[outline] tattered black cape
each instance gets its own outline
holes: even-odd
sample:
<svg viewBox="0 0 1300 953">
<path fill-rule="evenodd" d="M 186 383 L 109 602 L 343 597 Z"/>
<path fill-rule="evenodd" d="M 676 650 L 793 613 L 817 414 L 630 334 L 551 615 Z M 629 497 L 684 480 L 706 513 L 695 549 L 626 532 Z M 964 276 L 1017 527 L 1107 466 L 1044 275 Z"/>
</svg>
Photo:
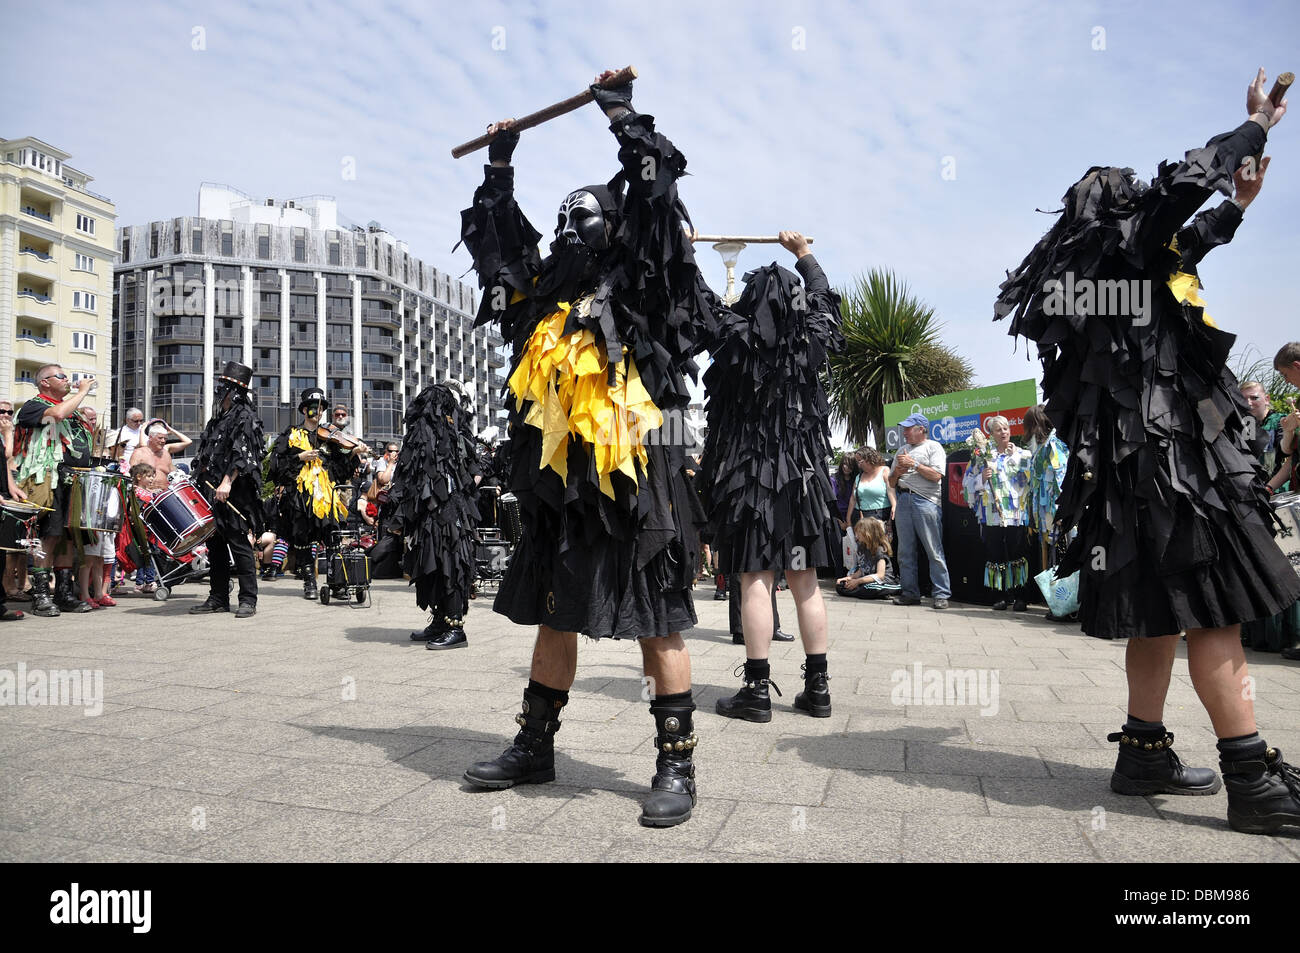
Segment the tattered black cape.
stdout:
<svg viewBox="0 0 1300 953">
<path fill-rule="evenodd" d="M 803 569 L 840 564 L 841 534 L 827 468 L 831 456 L 827 399 L 819 376 L 829 353 L 842 350 L 840 302 L 815 259 L 809 254 L 795 263 L 804 280 L 773 263 L 745 274 L 746 289 L 732 311 L 721 311 L 710 366 L 705 373 L 708 429 L 700 484 L 713 541 L 723 573 Z"/>
<path fill-rule="evenodd" d="M 552 469 L 540 470 L 541 432 L 523 423 L 526 411 L 508 394 L 511 439 L 509 488 L 519 499 L 524 532 L 493 607 L 519 624 L 542 624 L 595 637 L 634 638 L 665 635 L 693 627 L 696 617 L 690 591 L 698 552 L 699 503 L 686 482 L 682 440 L 648 441 L 649 463 L 634 483 L 621 473 L 613 474 L 614 500 L 599 493 L 593 455 L 575 440 L 569 440 L 567 485 Z M 591 291 L 596 296 L 588 316 L 570 313 L 568 331 L 589 326 L 614 363 L 626 345 L 655 404 L 669 419 L 685 410 L 690 399 L 685 377 L 696 373 L 693 357 L 711 304 L 683 226 L 690 220 L 677 195 L 676 179 L 684 173 L 687 161 L 669 140 L 654 131 L 653 116 L 632 113 L 612 122 L 628 193 Z M 484 297 L 476 324 L 496 321 L 513 346 L 512 373 L 539 321 L 556 310 L 557 296 L 536 291 L 549 285 L 548 259 L 543 263 L 536 249 L 540 236 L 524 216 L 513 196 L 513 168 L 486 167 L 485 181 L 462 216 L 462 238 L 473 256 Z M 526 297 L 509 305 L 516 291 Z"/>
<path fill-rule="evenodd" d="M 1065 214 L 1003 285 L 994 319 L 1012 315 L 1010 332 L 1038 343 L 1047 413 L 1071 452 L 1056 515 L 1063 527 L 1080 529 L 1058 571 L 1081 570 L 1080 617 L 1084 632 L 1100 637 L 1165 636 L 1187 628 L 1223 626 L 1275 614 L 1300 597 L 1298 578 L 1272 538 L 1273 515 L 1243 434 L 1249 412 L 1226 362 L 1235 337 L 1204 323 L 1202 308 L 1177 300 L 1166 283 L 1174 272 L 1190 273 L 1210 249 L 1230 241 L 1243 216 L 1237 204 L 1227 201 L 1183 224 L 1216 190 L 1231 195 L 1233 170 L 1264 147 L 1265 135 L 1259 124 L 1249 122 L 1189 153 L 1178 165 L 1162 164 L 1157 179 L 1144 192 L 1125 185 L 1125 170 L 1104 170 L 1067 193 Z M 1151 300 L 1147 314 L 1047 315 L 1051 279 L 1063 281 L 1083 279 L 1149 282 Z"/>
<path fill-rule="evenodd" d="M 261 498 L 262 479 L 261 460 L 265 444 L 262 424 L 245 393 L 236 391 L 228 410 L 218 412 L 207 424 L 198 441 L 198 447 L 191 470 L 191 479 L 210 503 L 218 529 L 224 536 L 239 535 L 252 531 L 255 536 L 262 534 L 264 510 Z M 232 482 L 229 504 L 217 501 L 214 492 L 226 475 L 237 471 L 238 475 Z"/>
<path fill-rule="evenodd" d="M 394 473 L 385 515 L 400 524 L 409 544 L 402 565 L 416 591 L 417 605 L 459 620 L 466 614 L 475 566 L 475 529 L 478 519 L 475 476 L 480 474 L 470 416 L 462 409 L 459 395 L 441 383 L 426 388 L 409 404 L 404 417 L 405 437 Z"/>
</svg>

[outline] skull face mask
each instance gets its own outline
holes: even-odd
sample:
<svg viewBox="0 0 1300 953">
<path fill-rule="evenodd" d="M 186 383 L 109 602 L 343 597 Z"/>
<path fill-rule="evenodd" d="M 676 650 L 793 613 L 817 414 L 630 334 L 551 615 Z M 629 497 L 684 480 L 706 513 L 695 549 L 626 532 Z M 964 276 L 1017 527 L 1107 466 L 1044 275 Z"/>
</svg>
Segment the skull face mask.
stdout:
<svg viewBox="0 0 1300 953">
<path fill-rule="evenodd" d="M 603 212 L 597 199 L 590 191 L 579 190 L 570 193 L 564 200 L 559 210 L 556 232 L 557 243 L 561 245 L 584 245 L 594 250 L 603 250 L 608 243 Z"/>
</svg>

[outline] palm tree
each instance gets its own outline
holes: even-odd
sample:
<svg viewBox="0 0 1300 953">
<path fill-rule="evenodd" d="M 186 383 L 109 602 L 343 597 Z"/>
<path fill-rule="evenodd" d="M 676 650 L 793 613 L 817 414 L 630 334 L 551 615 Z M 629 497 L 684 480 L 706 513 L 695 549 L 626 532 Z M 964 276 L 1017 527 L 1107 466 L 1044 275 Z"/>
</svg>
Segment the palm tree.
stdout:
<svg viewBox="0 0 1300 953">
<path fill-rule="evenodd" d="M 846 346 L 842 353 L 831 356 L 828 389 L 833 421 L 844 424 L 850 440 L 861 444 L 873 433 L 881 439 L 885 404 L 969 388 L 973 370 L 967 361 L 939 341 L 940 324 L 932 308 L 911 294 L 907 287 L 890 271 L 874 269 L 858 277 L 854 286 L 841 291 L 842 329 Z"/>
</svg>

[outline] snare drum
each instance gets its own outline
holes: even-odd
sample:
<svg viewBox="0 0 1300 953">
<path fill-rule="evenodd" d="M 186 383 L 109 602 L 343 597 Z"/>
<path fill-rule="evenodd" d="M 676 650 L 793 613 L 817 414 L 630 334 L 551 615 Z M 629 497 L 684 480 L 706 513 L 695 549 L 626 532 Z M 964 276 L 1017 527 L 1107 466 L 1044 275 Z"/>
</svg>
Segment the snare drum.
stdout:
<svg viewBox="0 0 1300 953">
<path fill-rule="evenodd" d="M 1277 535 L 1276 540 L 1283 553 L 1293 558 L 1300 554 L 1300 493 L 1291 492 L 1275 495 L 1271 502 L 1282 526 Z"/>
<path fill-rule="evenodd" d="M 151 501 L 144 503 L 141 509 L 141 516 L 160 547 L 170 555 L 175 556 L 187 554 L 211 535 L 216 528 L 209 503 L 188 480 L 178 480 L 166 489 L 156 493 Z"/>
<path fill-rule="evenodd" d="M 124 516 L 123 497 L 125 479 L 122 475 L 99 470 L 73 469 L 70 484 L 80 498 L 80 506 L 69 506 L 66 527 L 70 529 L 116 534 L 121 528 Z"/>
<path fill-rule="evenodd" d="M 17 551 L 21 552 L 26 551 L 35 543 L 35 523 L 42 512 L 41 508 L 33 504 L 14 500 L 4 500 L 0 505 L 0 550 Z"/>
</svg>

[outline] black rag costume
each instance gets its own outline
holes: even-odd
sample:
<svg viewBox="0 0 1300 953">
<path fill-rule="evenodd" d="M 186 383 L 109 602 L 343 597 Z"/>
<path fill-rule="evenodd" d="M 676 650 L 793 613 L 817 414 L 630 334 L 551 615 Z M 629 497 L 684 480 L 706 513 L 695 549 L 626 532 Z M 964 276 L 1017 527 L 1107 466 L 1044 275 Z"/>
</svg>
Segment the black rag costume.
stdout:
<svg viewBox="0 0 1300 953">
<path fill-rule="evenodd" d="M 722 311 L 713 330 L 712 363 L 705 373 L 708 430 L 703 457 L 701 485 L 712 538 L 723 574 L 800 569 L 839 565 L 841 536 L 826 464 L 831 457 L 827 399 L 819 376 L 829 353 L 842 350 L 840 301 L 814 257 L 806 255 L 795 263 L 806 284 L 800 286 L 799 277 L 774 263 L 745 274 L 745 289 L 731 311 Z"/>
<path fill-rule="evenodd" d="M 697 621 L 690 592 L 698 550 L 699 503 L 686 480 L 684 442 L 654 433 L 667 414 L 680 416 L 690 399 L 684 375 L 694 375 L 698 336 L 710 309 L 710 297 L 697 270 L 675 181 L 687 167 L 685 157 L 654 128 L 653 116 L 629 113 L 611 123 L 624 169 L 609 185 L 585 187 L 597 200 L 610 237 L 607 248 L 597 251 L 581 245 L 561 245 L 543 262 L 536 249 L 540 237 L 514 201 L 513 168 L 488 166 L 471 208 L 462 213 L 462 238 L 471 253 L 484 294 L 476 325 L 497 321 L 512 344 L 509 487 L 522 507 L 523 536 L 500 586 L 494 609 L 520 624 L 542 624 L 595 637 L 636 638 L 663 636 L 691 628 Z"/>
<path fill-rule="evenodd" d="M 216 412 L 199 437 L 196 454 L 191 469 L 191 480 L 210 503 L 216 528 L 208 543 L 210 574 L 209 602 L 228 609 L 229 601 L 229 579 L 233 568 L 238 580 L 240 605 L 255 606 L 257 601 L 256 563 L 248 535 L 259 536 L 263 530 L 262 481 L 261 461 L 265 444 L 262 424 L 252 405 L 247 385 L 252 372 L 246 365 L 229 362 L 216 382 L 214 397 Z M 217 501 L 214 491 L 228 475 L 234 475 L 227 502 Z M 221 409 L 227 395 L 231 399 L 228 409 Z"/>
<path fill-rule="evenodd" d="M 386 512 L 399 524 L 408 541 L 403 568 L 415 587 L 417 605 L 433 612 L 432 636 L 441 631 L 462 628 L 475 571 L 475 528 L 479 519 L 475 476 L 480 474 L 470 413 L 463 407 L 461 395 L 443 382 L 426 387 L 408 406 L 404 419 L 405 435 L 392 480 Z"/>
<path fill-rule="evenodd" d="M 994 320 L 1011 315 L 1010 332 L 1038 343 L 1047 413 L 1069 450 L 1069 463 L 1057 507 L 1058 532 L 1079 529 L 1058 570 L 1063 576 L 1081 569 L 1080 618 L 1084 632 L 1098 637 L 1167 636 L 1185 629 L 1224 626 L 1277 613 L 1300 597 L 1300 582 L 1272 538 L 1273 515 L 1244 434 L 1249 411 L 1226 361 L 1235 336 L 1218 329 L 1204 312 L 1194 268 L 1210 250 L 1231 240 L 1242 219 L 1242 208 L 1230 200 L 1185 222 L 1216 190 L 1231 195 L 1234 173 L 1244 157 L 1261 153 L 1266 136 L 1259 123 L 1248 122 L 1191 152 L 1178 164 L 1162 163 L 1156 180 L 1146 188 L 1132 178 L 1132 169 L 1094 168 L 1066 193 L 1064 214 L 1001 287 Z M 1145 295 L 1146 309 L 1134 308 L 1132 295 Z"/>
<path fill-rule="evenodd" d="M 272 451 L 272 480 L 284 489 L 280 511 L 279 532 L 295 552 L 295 562 L 304 576 L 314 580 L 315 566 L 311 554 L 312 543 L 333 544 L 335 532 L 343 528 L 347 517 L 347 508 L 336 488 L 337 484 L 346 483 L 355 467 L 354 456 L 334 442 L 321 438 L 316 431 L 292 424 L 278 435 Z M 324 393 L 317 390 L 305 392 L 299 406 L 300 411 L 310 398 L 324 400 Z M 320 450 L 323 459 L 301 461 L 298 454 L 308 450 Z"/>
</svg>

